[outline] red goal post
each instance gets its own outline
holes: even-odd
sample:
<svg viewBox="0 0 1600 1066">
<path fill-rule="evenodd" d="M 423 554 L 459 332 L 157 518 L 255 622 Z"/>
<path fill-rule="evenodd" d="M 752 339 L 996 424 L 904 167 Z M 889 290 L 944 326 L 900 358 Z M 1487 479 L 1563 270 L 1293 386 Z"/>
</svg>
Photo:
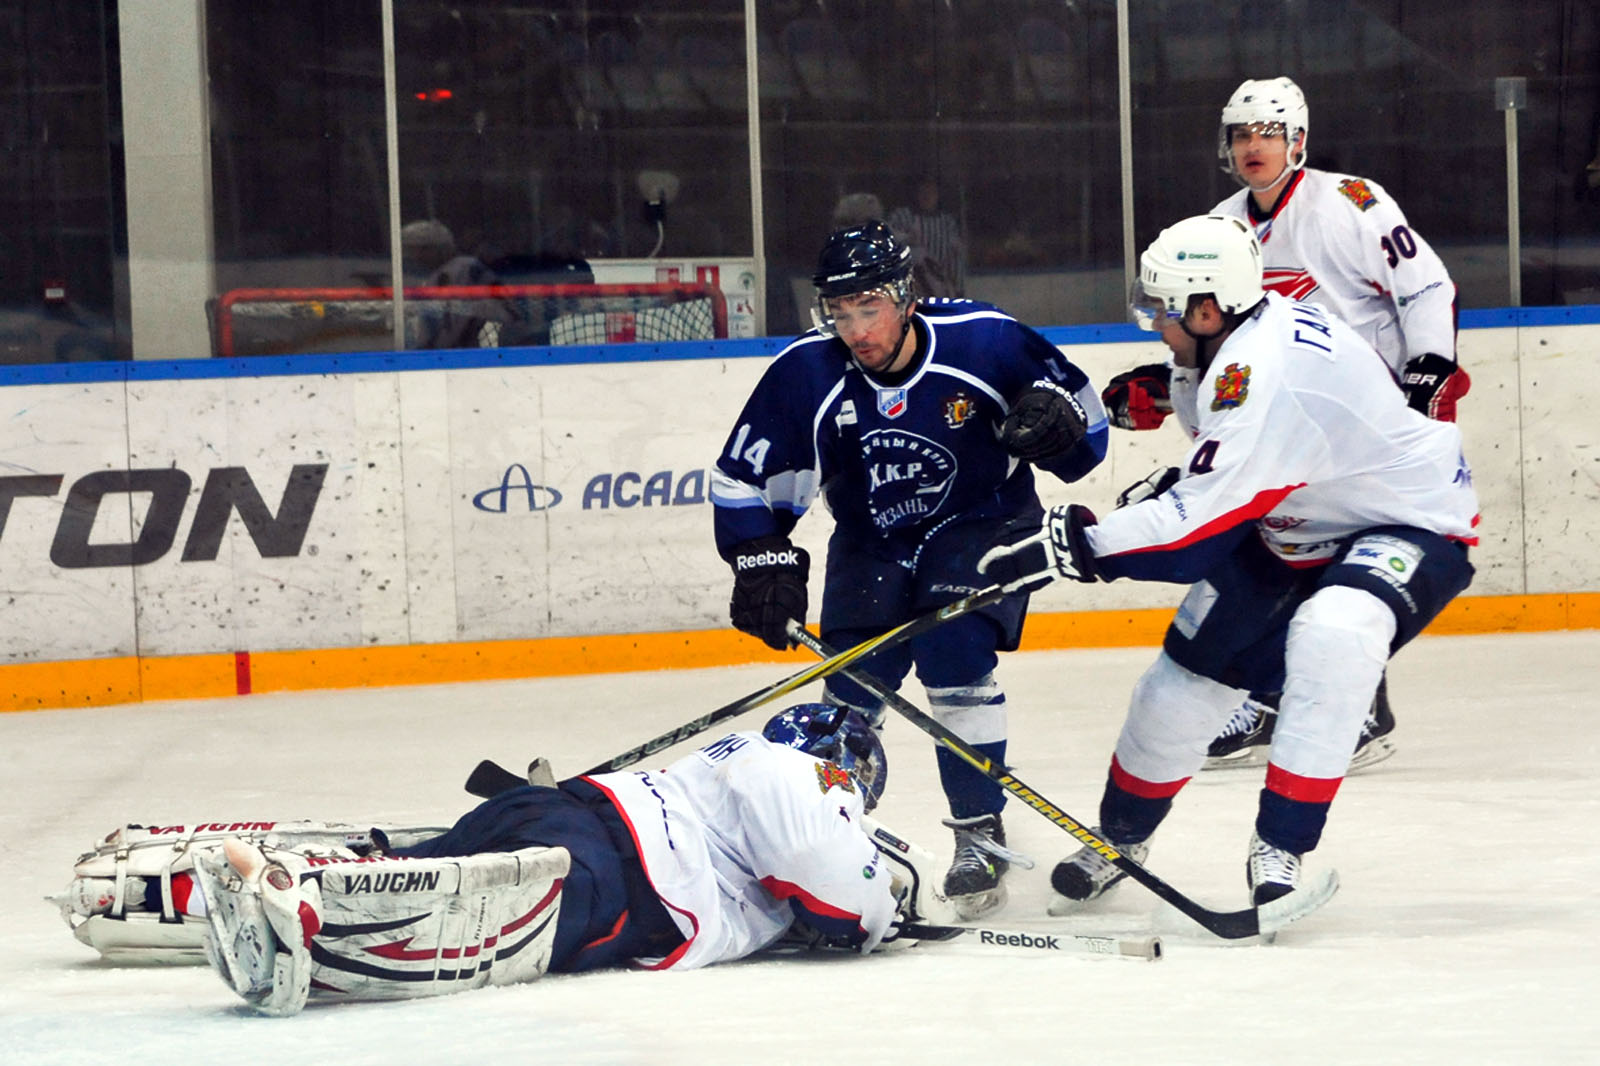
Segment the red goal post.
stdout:
<svg viewBox="0 0 1600 1066">
<path fill-rule="evenodd" d="M 468 286 L 409 286 L 404 289 L 407 347 L 415 349 L 501 347 L 528 345 L 576 345 L 711 339 L 727 337 L 726 299 L 718 288 L 703 284 L 587 284 L 566 283 Z M 346 288 L 245 288 L 230 290 L 211 303 L 216 356 L 294 354 L 393 349 L 392 293 L 388 287 Z"/>
</svg>

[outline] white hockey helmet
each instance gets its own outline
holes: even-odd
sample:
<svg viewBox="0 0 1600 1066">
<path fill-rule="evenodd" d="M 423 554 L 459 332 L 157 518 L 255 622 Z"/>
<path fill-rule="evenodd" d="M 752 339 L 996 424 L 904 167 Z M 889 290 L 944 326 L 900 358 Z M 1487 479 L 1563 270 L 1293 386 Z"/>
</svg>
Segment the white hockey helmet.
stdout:
<svg viewBox="0 0 1600 1066">
<path fill-rule="evenodd" d="M 1286 76 L 1271 79 L 1245 80 L 1236 90 L 1222 109 L 1219 131 L 1218 153 L 1223 162 L 1223 171 L 1243 183 L 1244 179 L 1237 171 L 1231 149 L 1232 127 L 1239 125 L 1281 125 L 1289 149 L 1287 169 L 1292 172 L 1304 166 L 1306 153 L 1305 136 L 1308 130 L 1309 113 L 1303 92 L 1294 81 Z"/>
<path fill-rule="evenodd" d="M 1159 331 L 1163 320 L 1182 318 L 1191 295 L 1212 294 L 1223 313 L 1238 314 L 1251 310 L 1263 297 L 1263 259 L 1260 245 L 1252 229 L 1238 218 L 1216 214 L 1187 218 L 1163 230 L 1141 256 L 1139 273 L 1130 296 L 1130 317 L 1145 331 Z"/>
</svg>

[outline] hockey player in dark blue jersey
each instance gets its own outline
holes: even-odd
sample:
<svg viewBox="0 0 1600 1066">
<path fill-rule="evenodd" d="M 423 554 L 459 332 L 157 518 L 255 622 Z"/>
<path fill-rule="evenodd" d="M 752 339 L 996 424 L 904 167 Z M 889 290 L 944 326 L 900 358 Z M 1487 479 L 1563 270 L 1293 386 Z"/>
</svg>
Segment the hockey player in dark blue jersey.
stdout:
<svg viewBox="0 0 1600 1066">
<path fill-rule="evenodd" d="M 717 463 L 712 485 L 717 548 L 735 572 L 730 609 L 733 625 L 777 648 L 788 647 L 786 624 L 806 617 L 809 557 L 788 535 L 820 493 L 833 516 L 819 623 L 824 642 L 847 647 L 987 586 L 975 566 L 988 544 L 1015 528 L 1020 536 L 1037 528 L 1042 512 L 1032 479 L 1034 465 L 1070 483 L 1087 474 L 1106 455 L 1107 422 L 1099 396 L 1084 374 L 1042 336 L 989 304 L 965 300 L 918 301 L 911 284 L 911 252 L 884 223 L 876 220 L 832 233 L 818 258 L 816 327 L 778 354 L 742 410 Z M 998 651 L 1017 647 L 1028 600 L 1019 595 L 941 626 L 865 661 L 866 669 L 896 687 L 914 664 L 936 717 L 999 764 L 1005 762 L 1006 700 L 994 677 Z M 957 843 L 943 889 L 966 917 L 998 908 L 1005 898 L 1002 876 L 1018 855 L 1007 850 L 1000 815 L 1005 793 L 996 783 L 940 748 L 935 753 Z M 881 720 L 883 706 L 862 688 L 837 675 L 828 678 L 826 698 Z"/>
</svg>

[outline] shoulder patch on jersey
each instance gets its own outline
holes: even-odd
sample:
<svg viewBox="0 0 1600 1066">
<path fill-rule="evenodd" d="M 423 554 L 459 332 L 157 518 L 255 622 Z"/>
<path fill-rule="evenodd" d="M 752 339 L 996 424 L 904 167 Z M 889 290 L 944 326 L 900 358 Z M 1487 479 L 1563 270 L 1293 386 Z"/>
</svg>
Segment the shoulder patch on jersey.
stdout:
<svg viewBox="0 0 1600 1066">
<path fill-rule="evenodd" d="M 960 391 L 944 400 L 944 418 L 948 426 L 953 429 L 961 427 L 977 413 L 977 405 L 975 400 L 965 392 Z"/>
<path fill-rule="evenodd" d="M 1351 201 L 1359 209 L 1364 212 L 1378 203 L 1377 197 L 1373 194 L 1365 180 L 1357 178 L 1348 178 L 1340 181 L 1337 187 L 1339 192 Z"/>
<path fill-rule="evenodd" d="M 1209 408 L 1214 411 L 1240 407 L 1247 398 L 1250 380 L 1251 369 L 1249 365 L 1241 366 L 1237 363 L 1230 363 L 1216 380 L 1215 394 Z"/>
<path fill-rule="evenodd" d="M 825 761 L 818 761 L 815 765 L 820 790 L 825 793 L 836 786 L 852 793 L 856 791 L 853 780 L 846 771 L 834 763 Z"/>
</svg>

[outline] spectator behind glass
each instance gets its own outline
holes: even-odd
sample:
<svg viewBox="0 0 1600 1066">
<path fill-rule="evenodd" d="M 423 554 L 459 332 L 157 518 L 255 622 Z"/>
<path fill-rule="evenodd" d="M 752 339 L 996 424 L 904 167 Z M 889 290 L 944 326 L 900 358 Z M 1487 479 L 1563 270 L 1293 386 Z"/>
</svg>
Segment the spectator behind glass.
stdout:
<svg viewBox="0 0 1600 1066">
<path fill-rule="evenodd" d="M 913 276 L 920 295 L 937 297 L 959 297 L 964 296 L 967 248 L 959 219 L 953 214 L 940 210 L 938 181 L 928 177 L 918 184 L 913 205 L 898 208 L 887 218 L 891 229 L 909 244 L 913 253 Z"/>
<path fill-rule="evenodd" d="M 408 315 L 408 348 L 426 349 L 499 347 L 502 326 L 519 318 L 515 307 L 504 301 L 483 299 L 442 301 L 435 299 L 417 300 L 415 312 Z M 432 219 L 412 221 L 402 228 L 402 256 L 407 283 L 435 287 L 499 285 L 500 279 L 477 256 L 458 253 L 453 234 L 445 224 Z"/>
<path fill-rule="evenodd" d="M 832 229 L 836 230 L 861 226 L 870 221 L 884 219 L 884 207 L 879 197 L 870 192 L 857 192 L 843 195 L 835 204 L 831 218 Z"/>
</svg>

